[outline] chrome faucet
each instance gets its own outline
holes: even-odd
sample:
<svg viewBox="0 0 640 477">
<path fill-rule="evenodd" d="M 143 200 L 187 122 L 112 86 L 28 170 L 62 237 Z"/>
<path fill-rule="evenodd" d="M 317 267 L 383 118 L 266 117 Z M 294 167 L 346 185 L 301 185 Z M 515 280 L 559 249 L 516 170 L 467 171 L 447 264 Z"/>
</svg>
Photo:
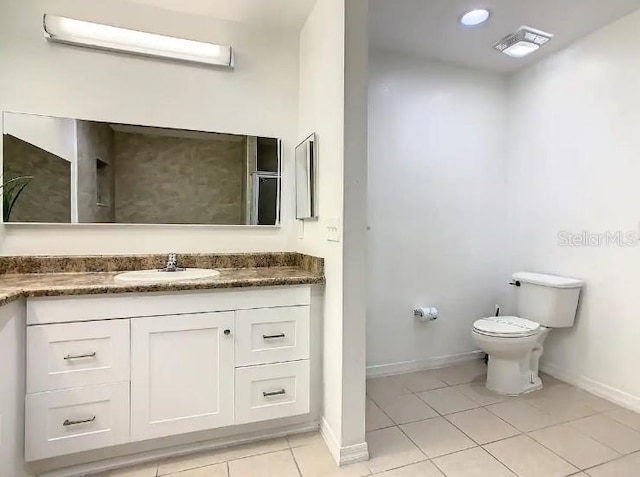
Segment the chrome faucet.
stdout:
<svg viewBox="0 0 640 477">
<path fill-rule="evenodd" d="M 166 266 L 163 271 L 170 272 L 174 272 L 178 271 L 177 260 L 177 255 L 174 253 L 169 253 L 167 261 Z"/>
</svg>

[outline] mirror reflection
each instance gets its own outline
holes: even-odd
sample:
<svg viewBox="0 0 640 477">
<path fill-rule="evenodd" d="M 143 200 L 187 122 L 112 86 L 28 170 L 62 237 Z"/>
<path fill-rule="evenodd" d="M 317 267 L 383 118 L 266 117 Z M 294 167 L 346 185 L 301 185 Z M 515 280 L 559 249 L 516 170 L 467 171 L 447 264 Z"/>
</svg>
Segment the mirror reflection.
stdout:
<svg viewBox="0 0 640 477">
<path fill-rule="evenodd" d="M 195 131 L 50 117 L 16 113 L 3 113 L 3 190 L 4 222 L 61 223 L 184 224 L 250 225 L 279 225 L 280 216 L 280 186 L 281 144 L 278 139 L 242 135 Z"/>
</svg>

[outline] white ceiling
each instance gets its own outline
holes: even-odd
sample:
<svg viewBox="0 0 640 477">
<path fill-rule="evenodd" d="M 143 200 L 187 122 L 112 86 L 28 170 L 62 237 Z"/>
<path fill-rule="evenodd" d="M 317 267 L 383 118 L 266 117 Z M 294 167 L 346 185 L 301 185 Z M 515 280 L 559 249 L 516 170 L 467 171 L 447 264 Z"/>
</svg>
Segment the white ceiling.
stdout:
<svg viewBox="0 0 640 477">
<path fill-rule="evenodd" d="M 283 29 L 297 32 L 301 29 L 316 0 L 130 0 L 136 3 L 161 8 L 177 12 L 209 16 L 224 20 L 245 23 L 259 28 L 278 29 Z"/>
<path fill-rule="evenodd" d="M 640 0 L 386 0 L 370 0 L 370 18 L 371 22 L 370 39 L 372 48 L 404 53 L 503 73 L 510 74 L 546 56 L 567 46 L 574 41 L 640 8 Z M 508 34 L 518 29 L 523 24 L 555 34 L 555 38 L 539 51 L 524 59 L 513 59 L 492 49 L 493 44 Z M 487 23 L 475 28 L 463 28 L 457 19 L 465 12 L 478 7 L 489 8 L 493 14 Z"/>
</svg>

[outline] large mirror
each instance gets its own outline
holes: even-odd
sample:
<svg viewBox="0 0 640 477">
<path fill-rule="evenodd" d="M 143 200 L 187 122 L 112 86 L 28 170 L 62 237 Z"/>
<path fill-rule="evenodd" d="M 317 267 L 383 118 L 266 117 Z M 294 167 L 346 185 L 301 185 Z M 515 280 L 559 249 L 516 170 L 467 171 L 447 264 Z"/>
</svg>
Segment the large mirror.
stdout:
<svg viewBox="0 0 640 477">
<path fill-rule="evenodd" d="M 164 128 L 4 112 L 3 117 L 3 222 L 16 223 L 91 223 L 149 224 L 280 225 L 281 141 L 274 138 Z"/>
</svg>

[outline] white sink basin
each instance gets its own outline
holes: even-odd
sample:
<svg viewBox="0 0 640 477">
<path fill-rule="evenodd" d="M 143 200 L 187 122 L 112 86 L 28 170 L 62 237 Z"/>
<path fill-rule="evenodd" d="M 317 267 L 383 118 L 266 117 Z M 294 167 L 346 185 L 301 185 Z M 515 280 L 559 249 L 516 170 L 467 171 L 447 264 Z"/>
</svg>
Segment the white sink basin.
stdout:
<svg viewBox="0 0 640 477">
<path fill-rule="evenodd" d="M 178 281 L 184 281 L 210 278 L 214 278 L 220 275 L 219 271 L 208 269 L 187 268 L 173 272 L 169 272 L 155 269 L 151 270 L 145 270 L 125 272 L 119 274 L 114 277 L 115 282 L 135 282 L 158 283 L 162 283 Z"/>
</svg>

